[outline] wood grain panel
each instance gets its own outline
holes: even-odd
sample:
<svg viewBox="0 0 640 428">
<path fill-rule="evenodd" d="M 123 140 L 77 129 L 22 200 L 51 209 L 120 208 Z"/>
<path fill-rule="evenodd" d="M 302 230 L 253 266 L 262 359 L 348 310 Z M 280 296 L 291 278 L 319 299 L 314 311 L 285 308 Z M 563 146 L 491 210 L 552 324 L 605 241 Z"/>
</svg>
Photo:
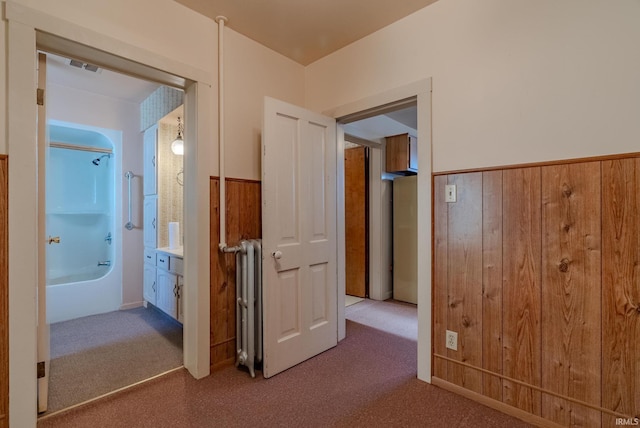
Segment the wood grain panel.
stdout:
<svg viewBox="0 0 640 428">
<path fill-rule="evenodd" d="M 9 426 L 8 418 L 9 402 L 9 361 L 8 354 L 9 350 L 8 343 L 8 282 L 9 278 L 8 269 L 8 235 L 9 231 L 8 226 L 8 159 L 5 155 L 0 155 L 0 428 L 4 428 Z"/>
<path fill-rule="evenodd" d="M 364 298 L 366 294 L 366 254 L 367 250 L 366 241 L 366 188 L 365 147 L 358 147 L 345 150 L 345 259 L 346 281 L 346 294 Z"/>
<path fill-rule="evenodd" d="M 540 387 L 541 379 L 541 333 L 540 329 L 541 303 L 540 265 L 541 261 L 541 188 L 540 168 L 527 168 L 507 170 L 503 172 L 503 252 L 505 256 L 503 261 L 503 375 Z M 503 385 L 503 402 L 536 415 L 541 414 L 541 394 L 529 388 L 504 380 Z"/>
<path fill-rule="evenodd" d="M 448 357 L 482 367 L 482 191 L 482 172 L 449 176 L 449 184 L 455 185 L 457 190 L 457 202 L 448 204 L 448 256 L 450 262 L 448 266 L 448 291 L 449 295 L 447 321 L 448 329 L 458 333 L 458 347 L 456 351 L 448 350 Z M 454 364 L 448 364 L 448 381 L 477 392 L 482 392 L 482 373 Z"/>
<path fill-rule="evenodd" d="M 600 336 L 601 332 L 601 262 L 600 162 L 542 167 L 542 361 L 542 388 L 595 405 L 600 404 L 601 360 Z M 601 413 L 549 395 L 542 395 L 542 417 L 566 426 L 599 426 Z"/>
<path fill-rule="evenodd" d="M 235 254 L 223 254 L 218 250 L 219 236 L 219 178 L 211 178 L 210 185 L 210 237 L 211 313 L 210 338 L 211 348 L 210 361 L 211 369 L 215 370 L 234 361 L 236 356 L 236 325 L 235 321 L 236 313 L 236 279 Z M 226 240 L 228 245 L 233 246 L 242 240 L 261 237 L 261 189 L 260 182 L 246 180 L 226 179 Z"/>
<path fill-rule="evenodd" d="M 483 249 L 482 296 L 482 367 L 495 373 L 502 374 L 502 262 L 503 258 L 502 247 L 503 234 L 502 229 L 502 171 L 482 172 L 483 177 L 482 200 L 483 233 L 482 244 Z M 483 373 L 483 394 L 502 402 L 502 380 L 498 377 Z"/>
<path fill-rule="evenodd" d="M 435 354 L 448 355 L 445 343 L 447 324 L 448 292 L 448 205 L 445 201 L 445 186 L 448 182 L 448 176 L 435 176 L 433 180 L 433 212 L 434 225 L 433 236 L 433 252 L 434 256 L 433 277 L 433 350 Z M 447 362 L 434 358 L 433 363 L 433 375 L 447 381 Z"/>
<path fill-rule="evenodd" d="M 402 172 L 407 170 L 409 166 L 410 153 L 409 140 L 409 134 L 402 134 L 400 135 L 386 137 L 385 164 L 385 170 L 389 172 Z"/>
<path fill-rule="evenodd" d="M 602 308 L 602 406 L 629 416 L 640 417 L 640 288 L 639 284 L 640 254 L 640 220 L 638 212 L 640 202 L 638 195 L 640 188 L 640 159 L 627 159 L 602 162 L 602 250 L 603 261 Z M 614 420 L 610 416 L 603 416 L 603 426 L 614 426 Z"/>
</svg>

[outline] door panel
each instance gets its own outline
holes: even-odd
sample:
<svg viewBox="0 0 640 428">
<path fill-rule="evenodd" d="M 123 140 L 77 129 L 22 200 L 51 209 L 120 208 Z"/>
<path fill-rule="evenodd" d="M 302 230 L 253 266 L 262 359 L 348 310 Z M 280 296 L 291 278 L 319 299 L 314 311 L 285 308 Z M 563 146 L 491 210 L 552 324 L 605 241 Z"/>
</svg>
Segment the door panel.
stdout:
<svg viewBox="0 0 640 428">
<path fill-rule="evenodd" d="M 346 294 L 359 297 L 366 297 L 367 251 L 367 235 L 366 218 L 367 214 L 366 203 L 366 182 L 368 178 L 366 173 L 365 152 L 365 147 L 358 147 L 345 150 L 345 256 Z"/>
<path fill-rule="evenodd" d="M 263 247 L 266 254 L 263 271 L 264 345 L 264 376 L 269 377 L 337 345 L 336 180 L 336 129 L 334 120 L 277 100 L 266 98 L 263 137 Z"/>
</svg>

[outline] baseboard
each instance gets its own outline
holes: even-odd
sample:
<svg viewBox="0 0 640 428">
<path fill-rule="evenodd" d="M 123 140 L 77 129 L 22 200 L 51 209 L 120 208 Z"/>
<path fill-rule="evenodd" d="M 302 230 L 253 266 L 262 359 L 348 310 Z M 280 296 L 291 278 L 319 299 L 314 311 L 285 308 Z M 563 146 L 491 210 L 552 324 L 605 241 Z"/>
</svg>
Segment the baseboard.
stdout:
<svg viewBox="0 0 640 428">
<path fill-rule="evenodd" d="M 213 372 L 217 371 L 221 369 L 235 364 L 235 357 L 234 359 L 233 357 L 226 360 L 217 363 L 210 366 L 210 371 Z"/>
<path fill-rule="evenodd" d="M 441 388 L 470 399 L 488 407 L 492 408 L 506 414 L 517 418 L 523 421 L 540 427 L 551 428 L 562 428 L 562 426 L 553 422 L 538 416 L 483 395 L 451 383 L 436 377 L 432 377 L 431 382 L 432 384 Z"/>
<path fill-rule="evenodd" d="M 121 310 L 125 310 L 137 308 L 143 306 L 147 307 L 144 304 L 147 302 L 141 301 L 137 302 L 129 303 L 121 305 L 119 309 Z"/>
</svg>

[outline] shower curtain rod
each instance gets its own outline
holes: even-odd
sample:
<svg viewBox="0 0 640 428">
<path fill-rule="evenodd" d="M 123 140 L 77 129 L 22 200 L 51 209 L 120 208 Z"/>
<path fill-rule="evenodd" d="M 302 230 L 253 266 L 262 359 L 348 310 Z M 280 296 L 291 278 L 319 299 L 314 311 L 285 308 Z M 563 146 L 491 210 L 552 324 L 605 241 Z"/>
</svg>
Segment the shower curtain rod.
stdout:
<svg viewBox="0 0 640 428">
<path fill-rule="evenodd" d="M 75 150 L 102 153 L 112 154 L 114 150 L 110 149 L 102 148 L 87 146 L 77 145 L 59 142 L 50 142 L 49 146 L 52 148 L 57 148 Z"/>
</svg>

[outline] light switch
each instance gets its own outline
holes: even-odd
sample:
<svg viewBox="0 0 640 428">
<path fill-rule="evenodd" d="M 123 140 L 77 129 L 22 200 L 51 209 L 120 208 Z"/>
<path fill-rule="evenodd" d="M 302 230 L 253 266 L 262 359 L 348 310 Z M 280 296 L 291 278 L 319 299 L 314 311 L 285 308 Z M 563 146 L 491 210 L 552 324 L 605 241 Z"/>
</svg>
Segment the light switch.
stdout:
<svg viewBox="0 0 640 428">
<path fill-rule="evenodd" d="M 445 202 L 449 203 L 456 202 L 457 198 L 456 189 L 456 185 L 446 185 L 445 188 Z"/>
</svg>

